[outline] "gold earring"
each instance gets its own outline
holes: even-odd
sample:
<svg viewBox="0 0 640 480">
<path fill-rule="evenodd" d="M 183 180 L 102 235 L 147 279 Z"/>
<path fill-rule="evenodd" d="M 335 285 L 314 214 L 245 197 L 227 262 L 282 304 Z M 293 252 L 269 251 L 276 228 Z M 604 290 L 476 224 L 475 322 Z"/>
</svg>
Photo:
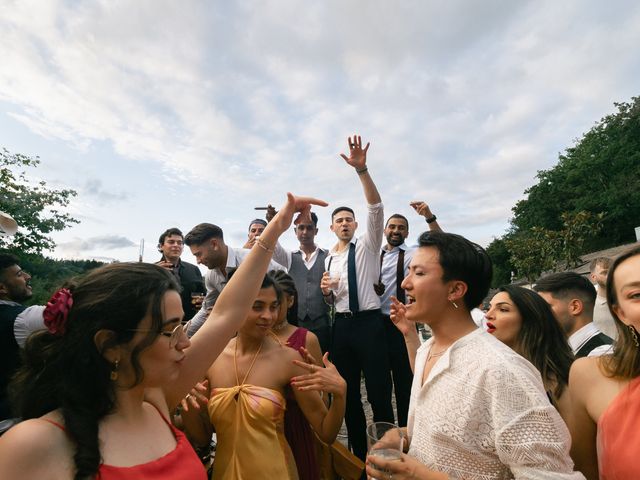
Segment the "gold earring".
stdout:
<svg viewBox="0 0 640 480">
<path fill-rule="evenodd" d="M 631 335 L 636 347 L 640 347 L 640 343 L 638 337 L 636 329 L 631 325 L 627 325 Z"/>
<path fill-rule="evenodd" d="M 110 380 L 112 381 L 116 381 L 118 378 L 118 372 L 119 364 L 119 360 L 116 360 L 113 365 L 110 374 Z"/>
<path fill-rule="evenodd" d="M 450 300 L 451 304 L 457 309 L 459 308 L 458 306 L 454 301 Z"/>
</svg>

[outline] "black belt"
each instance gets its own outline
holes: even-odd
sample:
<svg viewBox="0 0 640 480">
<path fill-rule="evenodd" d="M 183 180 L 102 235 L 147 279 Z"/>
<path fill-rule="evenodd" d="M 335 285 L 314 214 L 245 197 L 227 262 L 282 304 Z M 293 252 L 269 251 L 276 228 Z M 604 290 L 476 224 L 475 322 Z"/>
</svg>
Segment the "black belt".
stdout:
<svg viewBox="0 0 640 480">
<path fill-rule="evenodd" d="M 347 312 L 337 312 L 335 313 L 335 317 L 336 319 L 341 318 L 354 318 L 354 317 L 380 313 L 380 309 L 374 309 L 372 310 L 362 310 L 358 312 L 354 313 L 349 311 Z"/>
</svg>

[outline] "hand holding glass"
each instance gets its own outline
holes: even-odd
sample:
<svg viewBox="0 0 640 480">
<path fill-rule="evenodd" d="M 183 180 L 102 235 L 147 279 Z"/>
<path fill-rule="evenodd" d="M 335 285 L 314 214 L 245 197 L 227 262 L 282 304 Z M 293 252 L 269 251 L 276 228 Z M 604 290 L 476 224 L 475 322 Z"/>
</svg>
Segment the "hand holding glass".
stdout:
<svg viewBox="0 0 640 480">
<path fill-rule="evenodd" d="M 375 422 L 367 426 L 367 443 L 369 455 L 380 457 L 388 461 L 397 460 L 401 460 L 401 455 L 403 447 L 403 443 L 404 437 L 403 432 L 400 428 L 393 424 L 385 422 Z"/>
<path fill-rule="evenodd" d="M 330 271 L 329 274 L 329 286 L 331 290 L 336 294 L 340 286 L 341 274 L 341 272 L 337 271 Z"/>
</svg>

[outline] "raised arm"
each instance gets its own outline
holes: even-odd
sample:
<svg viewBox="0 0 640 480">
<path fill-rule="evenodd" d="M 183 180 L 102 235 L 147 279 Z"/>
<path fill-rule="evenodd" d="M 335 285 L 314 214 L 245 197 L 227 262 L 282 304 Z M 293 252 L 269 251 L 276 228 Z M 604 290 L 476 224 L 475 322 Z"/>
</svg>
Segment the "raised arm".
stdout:
<svg viewBox="0 0 640 480">
<path fill-rule="evenodd" d="M 424 217 L 426 221 L 431 232 L 441 232 L 443 231 L 437 221 L 437 217 L 431 212 L 429 205 L 422 201 L 413 201 L 409 204 L 419 215 Z"/>
<path fill-rule="evenodd" d="M 350 156 L 348 158 L 345 154 L 340 154 L 343 159 L 351 166 L 355 169 L 358 174 L 363 187 L 366 200 L 369 205 L 381 203 L 381 198 L 376 186 L 373 181 L 368 171 L 367 162 L 367 153 L 370 143 L 367 143 L 363 150 L 361 137 L 355 135 L 348 138 Z"/>
<path fill-rule="evenodd" d="M 326 202 L 308 197 L 298 197 L 288 194 L 287 201 L 273 220 L 266 227 L 259 240 L 241 264 L 218 298 L 213 309 L 205 323 L 191 339 L 191 346 L 187 349 L 180 376 L 178 380 L 164 389 L 169 408 L 173 409 L 198 381 L 203 379 L 207 370 L 245 320 L 253 301 L 257 294 L 269 264 L 274 247 L 280 235 L 288 229 L 296 212 L 300 212 L 301 216 L 308 217 L 311 205 L 327 206 Z"/>
</svg>

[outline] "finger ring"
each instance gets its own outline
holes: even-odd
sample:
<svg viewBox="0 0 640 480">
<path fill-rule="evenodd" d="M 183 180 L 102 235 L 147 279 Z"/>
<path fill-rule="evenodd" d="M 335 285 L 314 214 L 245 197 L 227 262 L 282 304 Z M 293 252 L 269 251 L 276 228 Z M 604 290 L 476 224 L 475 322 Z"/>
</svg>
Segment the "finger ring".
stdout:
<svg viewBox="0 0 640 480">
<path fill-rule="evenodd" d="M 350 144 L 350 148 L 355 148 L 355 144 Z"/>
<path fill-rule="evenodd" d="M 185 397 L 185 399 L 189 399 L 191 396 L 190 392 L 189 395 L 188 393 Z"/>
</svg>

